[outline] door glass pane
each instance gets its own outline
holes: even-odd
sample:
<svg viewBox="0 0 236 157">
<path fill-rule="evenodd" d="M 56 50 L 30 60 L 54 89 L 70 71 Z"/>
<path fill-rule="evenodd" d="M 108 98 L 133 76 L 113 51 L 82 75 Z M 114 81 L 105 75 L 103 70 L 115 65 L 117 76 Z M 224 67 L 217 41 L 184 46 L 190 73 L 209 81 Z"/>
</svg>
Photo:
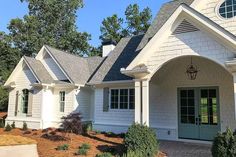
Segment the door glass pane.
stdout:
<svg viewBox="0 0 236 157">
<path fill-rule="evenodd" d="M 216 89 L 203 89 L 205 90 L 201 90 L 200 107 L 201 124 L 210 125 L 217 125 L 218 121 L 217 112 L 217 102 L 216 93 Z"/>
<path fill-rule="evenodd" d="M 206 98 L 201 98 L 200 103 L 201 108 L 200 106 L 201 123 L 206 124 L 208 124 L 209 119 L 208 118 L 208 104 L 207 106 L 208 99 Z"/>
<path fill-rule="evenodd" d="M 180 93 L 180 103 L 181 123 L 190 124 L 194 124 L 195 122 L 195 107 L 194 94 L 194 90 L 181 90 Z"/>
</svg>

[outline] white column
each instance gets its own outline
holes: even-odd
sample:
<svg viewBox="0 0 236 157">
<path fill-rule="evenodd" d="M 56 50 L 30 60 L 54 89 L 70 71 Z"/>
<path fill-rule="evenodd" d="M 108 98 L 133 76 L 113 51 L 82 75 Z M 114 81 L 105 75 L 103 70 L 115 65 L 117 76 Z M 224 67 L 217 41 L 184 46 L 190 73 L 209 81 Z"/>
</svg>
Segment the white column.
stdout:
<svg viewBox="0 0 236 157">
<path fill-rule="evenodd" d="M 236 73 L 233 73 L 233 79 L 234 83 L 233 81 L 234 87 L 234 110 L 235 114 L 234 112 L 235 118 L 236 120 Z"/>
<path fill-rule="evenodd" d="M 149 126 L 149 80 L 143 80 L 142 85 L 142 123 L 148 126 Z"/>
<path fill-rule="evenodd" d="M 141 123 L 141 81 L 139 80 L 135 80 L 135 123 Z"/>
</svg>

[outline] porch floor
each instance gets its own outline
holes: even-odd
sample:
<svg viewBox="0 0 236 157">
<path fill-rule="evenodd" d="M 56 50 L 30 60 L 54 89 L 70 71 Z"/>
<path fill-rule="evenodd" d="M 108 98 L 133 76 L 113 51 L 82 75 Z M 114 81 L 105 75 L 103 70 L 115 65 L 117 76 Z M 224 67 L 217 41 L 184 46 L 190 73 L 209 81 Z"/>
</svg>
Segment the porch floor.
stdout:
<svg viewBox="0 0 236 157">
<path fill-rule="evenodd" d="M 168 141 L 161 140 L 160 143 L 160 150 L 165 153 L 166 153 L 168 157 L 211 157 L 211 145 L 209 144 L 202 144 L 188 143 L 184 142 Z"/>
</svg>

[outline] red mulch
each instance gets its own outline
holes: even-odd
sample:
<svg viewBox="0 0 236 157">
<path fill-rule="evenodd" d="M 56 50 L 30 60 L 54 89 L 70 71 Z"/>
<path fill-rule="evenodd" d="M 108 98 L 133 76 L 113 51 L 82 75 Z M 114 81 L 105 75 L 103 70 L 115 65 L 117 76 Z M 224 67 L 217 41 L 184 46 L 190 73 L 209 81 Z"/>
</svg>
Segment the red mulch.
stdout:
<svg viewBox="0 0 236 157">
<path fill-rule="evenodd" d="M 41 137 L 41 136 L 46 133 L 41 131 L 43 130 L 31 130 L 27 132 L 25 132 L 19 129 L 13 129 L 13 130 L 9 132 L 5 132 L 4 129 L 0 129 L 0 134 L 4 134 L 19 135 L 26 137 L 28 137 L 37 141 L 39 156 L 42 157 L 69 157 L 76 156 L 74 153 L 79 149 L 77 148 L 83 144 L 83 143 L 87 143 L 91 145 L 91 148 L 88 152 L 87 157 L 94 157 L 97 155 L 96 154 L 113 150 L 117 153 L 121 153 L 125 150 L 122 144 L 123 140 L 123 138 L 117 137 L 108 137 L 107 135 L 103 134 L 97 134 L 93 132 L 91 132 L 87 135 L 82 136 L 82 135 L 69 134 L 68 136 L 72 139 L 72 141 L 68 139 L 64 141 L 51 141 L 47 139 Z M 58 145 L 69 144 L 69 150 L 67 151 L 59 151 L 55 149 Z M 64 133 L 63 133 L 56 131 L 56 135 L 65 136 Z M 160 152 L 158 157 L 165 157 L 165 154 Z M 52 132 L 53 131 L 48 131 L 48 133 Z"/>
<path fill-rule="evenodd" d="M 7 112 L 0 112 L 0 119 L 5 119 L 7 116 Z"/>
</svg>

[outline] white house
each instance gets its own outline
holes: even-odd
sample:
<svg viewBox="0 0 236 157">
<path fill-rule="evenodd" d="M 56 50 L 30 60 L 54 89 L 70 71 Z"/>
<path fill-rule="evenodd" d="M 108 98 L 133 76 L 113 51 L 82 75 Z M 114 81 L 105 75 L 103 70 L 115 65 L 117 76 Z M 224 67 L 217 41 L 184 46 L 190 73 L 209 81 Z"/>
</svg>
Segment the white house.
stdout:
<svg viewBox="0 0 236 157">
<path fill-rule="evenodd" d="M 5 84 L 9 91 L 9 102 L 7 122 L 12 124 L 13 120 L 20 128 L 24 121 L 32 128 L 58 127 L 61 117 L 72 112 L 81 112 L 84 121 L 92 121 L 94 128 L 102 131 L 123 132 L 134 122 L 146 124 L 157 131 L 159 139 L 180 140 L 184 139 L 211 140 L 220 131 L 224 131 L 227 127 L 236 128 L 236 53 L 236 0 L 175 0 L 163 5 L 146 34 L 124 38 L 117 44 L 106 42 L 103 47 L 103 57 L 82 58 L 44 45 L 35 58 L 23 57 Z"/>
</svg>

